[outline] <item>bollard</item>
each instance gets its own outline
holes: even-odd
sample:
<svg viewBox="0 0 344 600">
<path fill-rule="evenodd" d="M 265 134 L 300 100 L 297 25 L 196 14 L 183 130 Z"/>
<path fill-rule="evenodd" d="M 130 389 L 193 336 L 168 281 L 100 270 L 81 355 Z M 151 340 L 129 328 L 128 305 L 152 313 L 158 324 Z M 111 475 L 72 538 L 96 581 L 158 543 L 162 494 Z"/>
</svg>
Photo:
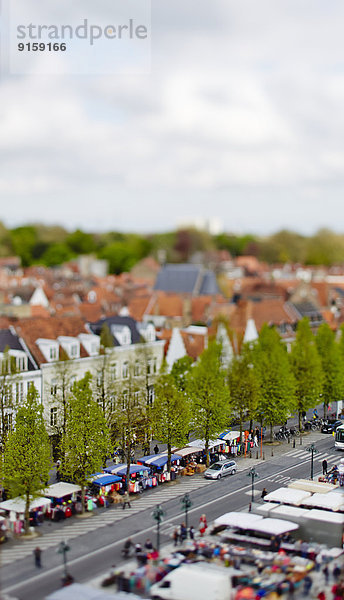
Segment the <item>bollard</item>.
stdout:
<svg viewBox="0 0 344 600">
<path fill-rule="evenodd" d="M 249 458 L 252 458 L 252 452 L 250 449 Z"/>
<path fill-rule="evenodd" d="M 249 506 L 249 512 L 251 512 L 252 506 L 250 501 Z"/>
<path fill-rule="evenodd" d="M 290 437 L 288 437 L 288 444 L 290 444 Z"/>
<path fill-rule="evenodd" d="M 302 435 L 300 432 L 300 445 L 302 445 Z"/>
<path fill-rule="evenodd" d="M 273 449 L 271 449 L 271 457 L 273 457 L 274 456 L 273 451 Z"/>
<path fill-rule="evenodd" d="M 258 451 L 256 451 L 256 459 L 258 459 L 259 458 Z"/>
<path fill-rule="evenodd" d="M 296 441 L 294 437 L 293 444 L 293 448 L 297 447 L 296 446 Z"/>
<path fill-rule="evenodd" d="M 265 460 L 265 452 L 263 452 L 263 460 Z"/>
</svg>

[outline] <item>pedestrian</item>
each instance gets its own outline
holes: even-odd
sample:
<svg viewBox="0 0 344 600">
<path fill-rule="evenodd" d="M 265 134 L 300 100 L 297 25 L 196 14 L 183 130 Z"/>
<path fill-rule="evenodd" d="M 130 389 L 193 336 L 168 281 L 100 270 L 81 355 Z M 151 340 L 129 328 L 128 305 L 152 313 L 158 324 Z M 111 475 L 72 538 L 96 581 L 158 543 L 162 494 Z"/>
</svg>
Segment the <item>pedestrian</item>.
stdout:
<svg viewBox="0 0 344 600">
<path fill-rule="evenodd" d="M 265 487 L 264 487 L 261 494 L 261 497 L 263 500 L 268 493 Z"/>
<path fill-rule="evenodd" d="M 194 527 L 191 525 L 189 529 L 189 536 L 191 540 L 194 540 L 194 536 L 195 532 L 194 531 Z"/>
<path fill-rule="evenodd" d="M 326 596 L 324 592 L 325 591 L 320 591 L 317 597 L 318 600 L 326 600 Z"/>
<path fill-rule="evenodd" d="M 254 435 L 254 447 L 258 447 L 258 439 L 257 435 Z"/>
<path fill-rule="evenodd" d="M 147 537 L 145 544 L 144 543 L 144 547 L 148 552 L 152 552 L 154 548 L 153 549 L 153 545 L 150 539 L 148 538 Z"/>
<path fill-rule="evenodd" d="M 179 542 L 179 531 L 177 527 L 174 530 L 173 534 L 174 546 L 177 546 Z"/>
<path fill-rule="evenodd" d="M 154 449 L 154 453 L 157 455 L 159 453 L 159 449 L 158 445 L 155 445 Z"/>
<path fill-rule="evenodd" d="M 304 594 L 307 598 L 309 595 L 309 593 L 312 586 L 312 578 L 308 575 L 307 574 L 304 578 Z"/>
<path fill-rule="evenodd" d="M 186 527 L 184 523 L 181 523 L 180 528 L 180 532 L 181 542 L 183 542 L 187 537 L 187 531 Z"/>
<path fill-rule="evenodd" d="M 127 504 L 130 509 L 131 507 L 129 495 L 127 491 L 125 491 L 122 497 L 122 505 L 123 511 L 125 508 Z"/>
<path fill-rule="evenodd" d="M 333 576 L 335 580 L 338 580 L 341 573 L 341 569 L 340 568 L 336 563 L 333 570 Z"/>
<path fill-rule="evenodd" d="M 326 459 L 325 458 L 322 462 L 322 465 L 323 475 L 327 475 L 327 470 L 328 464 Z"/>
<path fill-rule="evenodd" d="M 325 579 L 326 585 L 328 584 L 329 580 L 329 570 L 327 565 L 326 564 L 323 570 L 323 572 Z"/>
<path fill-rule="evenodd" d="M 41 568 L 41 550 L 38 546 L 34 549 L 33 554 L 34 552 L 34 557 L 35 565 L 37 568 Z"/>
<path fill-rule="evenodd" d="M 202 514 L 200 518 L 199 527 L 200 535 L 203 536 L 207 528 L 207 524 L 206 515 L 204 514 Z"/>
</svg>

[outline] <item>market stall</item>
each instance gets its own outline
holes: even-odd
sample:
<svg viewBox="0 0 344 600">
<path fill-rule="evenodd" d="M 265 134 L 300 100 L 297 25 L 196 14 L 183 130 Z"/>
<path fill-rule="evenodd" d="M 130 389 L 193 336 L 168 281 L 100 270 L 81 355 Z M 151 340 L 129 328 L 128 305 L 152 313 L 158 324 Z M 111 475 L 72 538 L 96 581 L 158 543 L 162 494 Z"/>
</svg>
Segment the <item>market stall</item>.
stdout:
<svg viewBox="0 0 344 600">
<path fill-rule="evenodd" d="M 344 512 L 344 495 L 335 492 L 321 493 L 316 492 L 309 498 L 308 498 L 303 501 L 303 505 L 309 507 L 320 508 L 336 512 Z"/>
<path fill-rule="evenodd" d="M 310 480 L 303 479 L 299 479 L 289 483 L 288 488 L 298 489 L 300 490 L 307 491 L 313 493 L 325 493 L 335 490 L 339 486 L 323 482 L 317 482 Z"/>
<path fill-rule="evenodd" d="M 52 519 L 58 521 L 62 519 L 71 517 L 76 511 L 75 507 L 78 495 L 81 493 L 81 488 L 77 485 L 64 482 L 58 482 L 60 483 L 53 484 L 41 491 L 41 494 L 51 500 L 51 506 L 47 512 L 47 516 Z"/>
<path fill-rule="evenodd" d="M 264 497 L 264 501 L 271 502 L 275 502 L 283 504 L 289 504 L 298 506 L 304 503 L 302 502 L 311 496 L 310 492 L 298 489 L 289 488 L 281 487 L 268 494 Z"/>
<path fill-rule="evenodd" d="M 149 467 L 154 473 L 159 482 L 163 482 L 168 481 L 176 476 L 177 469 L 172 469 L 170 474 L 167 471 L 168 454 L 164 453 L 163 453 L 142 457 L 137 462 L 142 462 L 145 466 Z M 171 454 L 171 465 L 175 467 L 179 467 L 182 456 L 178 454 Z"/>
<path fill-rule="evenodd" d="M 9 529 L 16 534 L 20 534 L 24 532 L 24 520 L 26 501 L 21 497 L 17 497 L 0 503 L 0 510 L 4 510 L 9 517 Z M 30 524 L 33 526 L 42 521 L 45 514 L 50 509 L 51 503 L 50 499 L 43 497 L 37 497 L 30 502 Z"/>
<path fill-rule="evenodd" d="M 130 464 L 129 472 L 130 476 L 130 479 L 128 483 L 128 489 L 129 493 L 138 493 L 147 488 L 155 487 L 158 484 L 157 477 L 151 474 L 151 469 L 149 466 L 141 464 Z M 127 465 L 123 463 L 104 469 L 105 472 L 111 474 L 121 477 L 121 481 L 126 484 Z M 121 484 L 115 483 L 115 488 Z"/>
</svg>

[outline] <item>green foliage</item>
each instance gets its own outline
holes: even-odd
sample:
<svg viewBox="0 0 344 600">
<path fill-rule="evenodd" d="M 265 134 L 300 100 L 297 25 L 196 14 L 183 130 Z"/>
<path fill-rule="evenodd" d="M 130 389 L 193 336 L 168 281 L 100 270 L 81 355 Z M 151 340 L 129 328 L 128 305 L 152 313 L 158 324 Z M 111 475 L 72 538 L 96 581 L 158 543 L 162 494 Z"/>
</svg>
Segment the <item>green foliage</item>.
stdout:
<svg viewBox="0 0 344 600">
<path fill-rule="evenodd" d="M 330 404 L 343 398 L 344 391 L 343 368 L 343 360 L 339 346 L 335 341 L 335 336 L 328 324 L 324 323 L 319 328 L 316 337 L 316 343 L 319 355 L 321 359 L 322 369 L 324 378 L 323 381 L 323 389 L 322 393 L 324 412 L 324 419 L 326 416 L 327 410 Z"/>
<path fill-rule="evenodd" d="M 40 258 L 40 262 L 45 265 L 49 267 L 57 266 L 69 261 L 75 256 L 71 251 L 66 244 L 62 243 L 56 243 L 58 244 L 53 244 L 47 248 Z"/>
<path fill-rule="evenodd" d="M 295 393 L 299 418 L 299 428 L 301 431 L 301 420 L 302 412 L 306 411 L 310 408 L 314 407 L 319 403 L 319 399 L 322 392 L 323 373 L 320 359 L 308 319 L 305 318 L 298 322 L 297 329 L 296 339 L 293 344 L 290 355 L 290 361 L 291 367 L 296 383 Z"/>
<path fill-rule="evenodd" d="M 110 273 L 117 274 L 130 271 L 135 264 L 138 260 L 138 258 L 135 254 L 135 252 L 131 246 L 124 242 L 114 242 L 107 246 L 98 253 L 100 258 L 108 260 L 109 264 L 109 269 Z"/>
<path fill-rule="evenodd" d="M 245 344 L 242 349 L 241 354 L 234 357 L 229 367 L 229 385 L 232 409 L 235 415 L 239 416 L 240 428 L 240 439 L 243 429 L 243 421 L 253 419 L 255 415 L 260 397 L 260 389 L 258 376 L 254 364 L 254 356 L 249 344 Z"/>
<path fill-rule="evenodd" d="M 34 226 L 23 226 L 11 230 L 10 234 L 12 247 L 14 254 L 20 257 L 22 262 L 23 266 L 29 266 L 31 263 L 34 249 L 37 242 L 37 233 Z"/>
<path fill-rule="evenodd" d="M 299 234 L 286 230 L 282 230 L 261 241 L 259 245 L 259 257 L 263 260 L 269 262 L 304 262 L 306 255 L 306 238 Z"/>
<path fill-rule="evenodd" d="M 155 396 L 154 405 L 150 413 L 152 432 L 155 438 L 166 444 L 168 452 L 168 462 L 167 467 L 169 472 L 171 467 L 171 449 L 173 445 L 181 446 L 187 441 L 187 437 L 190 427 L 190 421 L 191 415 L 190 404 L 185 394 L 177 388 L 175 377 L 172 374 L 162 373 L 158 379 L 155 386 Z"/>
<path fill-rule="evenodd" d="M 241 236 L 237 236 L 233 234 L 227 234 L 223 233 L 215 237 L 215 243 L 217 248 L 221 250 L 226 250 L 234 257 L 240 255 L 245 254 L 250 245 L 257 242 L 257 237 L 249 234 Z"/>
<path fill-rule="evenodd" d="M 207 464 L 209 464 L 209 459 L 208 452 L 209 442 L 213 437 L 217 437 L 228 424 L 231 412 L 230 405 L 230 394 L 228 386 L 226 385 L 225 374 L 221 366 L 221 346 L 212 341 L 201 355 L 198 362 L 191 370 L 187 382 L 187 392 L 191 398 L 192 404 L 193 426 L 196 434 L 205 440 L 205 450 L 207 458 Z"/>
<path fill-rule="evenodd" d="M 39 494 L 40 490 L 48 484 L 51 465 L 49 439 L 44 425 L 42 405 L 38 401 L 38 393 L 34 386 L 30 386 L 25 403 L 18 409 L 16 417 L 16 429 L 9 434 L 3 459 L 3 478 L 4 486 L 9 492 L 11 496 L 23 496 L 26 502 L 25 519 L 25 527 L 27 532 L 29 527 L 29 510 L 30 500 Z"/>
<path fill-rule="evenodd" d="M 265 423 L 270 426 L 270 434 L 272 439 L 272 432 L 274 424 L 283 423 L 287 420 L 289 415 L 295 408 L 295 381 L 291 371 L 285 346 L 283 346 L 280 338 L 275 329 L 268 327 L 265 323 L 260 332 L 258 342 L 254 350 L 254 363 L 258 374 L 260 389 L 260 399 L 257 411 L 257 415 L 261 423 Z"/>
<path fill-rule="evenodd" d="M 114 342 L 113 337 L 110 331 L 108 324 L 104 322 L 101 328 L 100 339 L 100 344 L 105 348 L 110 348 L 114 346 Z"/>
<path fill-rule="evenodd" d="M 82 497 L 89 477 L 94 473 L 102 470 L 105 457 L 111 453 L 111 447 L 109 431 L 106 424 L 104 415 L 92 397 L 91 376 L 88 372 L 82 380 L 75 383 L 72 389 L 72 394 L 65 434 L 62 441 L 64 459 L 63 466 L 63 474 L 68 476 L 82 488 Z M 84 501 L 82 507 L 84 511 Z"/>
<path fill-rule="evenodd" d="M 96 245 L 92 234 L 86 233 L 78 229 L 67 236 L 66 241 L 67 245 L 73 253 L 78 254 L 89 254 L 95 251 Z"/>
<path fill-rule="evenodd" d="M 189 373 L 193 363 L 193 359 L 187 355 L 175 361 L 172 367 L 171 371 L 171 375 L 174 380 L 177 389 L 184 392 L 186 389 L 187 379 L 188 373 Z"/>
</svg>

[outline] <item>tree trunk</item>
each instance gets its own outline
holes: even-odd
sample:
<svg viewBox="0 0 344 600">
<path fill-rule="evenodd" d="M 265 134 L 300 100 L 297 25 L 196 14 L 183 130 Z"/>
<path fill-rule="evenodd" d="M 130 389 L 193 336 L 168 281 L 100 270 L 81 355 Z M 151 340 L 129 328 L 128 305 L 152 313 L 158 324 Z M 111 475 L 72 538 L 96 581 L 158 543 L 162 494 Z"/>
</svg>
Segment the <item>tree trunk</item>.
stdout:
<svg viewBox="0 0 344 600">
<path fill-rule="evenodd" d="M 171 471 L 171 443 L 168 443 L 167 446 L 167 458 L 168 456 L 167 465 L 167 470 L 169 474 Z"/>
<path fill-rule="evenodd" d="M 273 440 L 273 426 L 274 425 L 270 424 L 270 442 L 274 441 Z"/>
<path fill-rule="evenodd" d="M 82 505 L 81 514 L 84 514 L 85 512 L 85 487 L 83 484 L 81 487 L 81 503 Z"/>
<path fill-rule="evenodd" d="M 206 463 L 206 467 L 209 467 L 210 460 L 209 457 L 209 441 L 207 438 L 205 441 L 205 447 Z"/>
<path fill-rule="evenodd" d="M 324 420 L 326 420 L 327 416 L 327 411 L 328 403 L 325 401 L 323 404 L 323 410 L 324 416 Z"/>
<path fill-rule="evenodd" d="M 25 504 L 24 523 L 25 534 L 27 534 L 29 533 L 30 525 L 30 494 L 28 490 L 26 493 Z"/>
<path fill-rule="evenodd" d="M 127 460 L 126 477 L 126 483 L 128 494 L 129 492 L 129 487 L 130 473 L 131 455 L 131 444 L 129 443 L 128 442 L 126 460 Z"/>
</svg>

